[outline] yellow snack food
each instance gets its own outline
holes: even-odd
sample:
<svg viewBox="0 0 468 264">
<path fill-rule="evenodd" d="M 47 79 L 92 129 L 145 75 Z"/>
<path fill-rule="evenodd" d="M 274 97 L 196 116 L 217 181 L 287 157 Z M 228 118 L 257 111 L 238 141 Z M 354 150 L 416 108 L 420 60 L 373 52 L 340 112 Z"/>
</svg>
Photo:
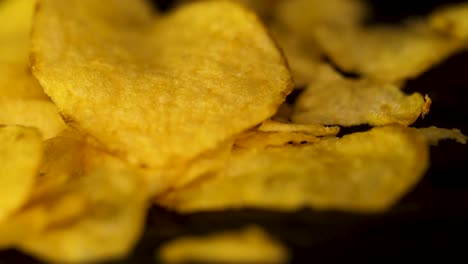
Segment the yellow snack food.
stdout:
<svg viewBox="0 0 468 264">
<path fill-rule="evenodd" d="M 265 148 L 235 149 L 225 169 L 212 177 L 193 185 L 168 193 L 157 198 L 157 203 L 182 213 L 218 210 L 233 208 L 262 208 L 286 211 L 296 210 L 305 207 L 311 207 L 319 209 L 336 209 L 348 211 L 373 212 L 385 210 L 391 206 L 419 181 L 428 167 L 428 147 L 423 138 L 410 128 L 390 127 L 373 128 L 367 132 L 349 134 L 340 139 L 336 138 L 323 139 L 312 145 L 275 147 Z"/>
<path fill-rule="evenodd" d="M 260 228 L 256 226 L 249 226 L 240 230 L 225 231 L 204 236 L 189 236 L 175 239 L 162 245 L 157 254 L 159 259 L 164 263 L 185 263 L 189 262 L 212 263 L 287 263 L 289 256 L 287 249 L 278 241 L 273 238 Z"/>
<path fill-rule="evenodd" d="M 328 70 L 314 80 L 298 98 L 294 106 L 294 111 L 291 119 L 296 123 L 331 125 L 351 126 L 355 125 L 368 124 L 372 126 L 379 126 L 393 124 L 399 124 L 407 126 L 415 122 L 420 115 L 425 116 L 429 110 L 431 102 L 430 98 L 426 96 L 425 100 L 420 93 L 415 93 L 408 95 L 402 92 L 398 86 L 390 83 L 377 83 L 373 81 L 364 79 L 360 80 L 347 79 L 342 77 L 331 69 L 326 69 Z M 328 74 L 335 74 L 336 78 L 329 78 Z"/>
<path fill-rule="evenodd" d="M 33 255 L 43 260 L 55 262 L 70 262 L 79 263 L 117 258 L 128 254 L 136 242 L 143 228 L 147 207 L 147 199 L 146 184 L 136 171 L 121 161 L 88 145 L 81 138 L 69 133 L 65 133 L 55 138 L 46 141 L 46 155 L 41 170 L 41 175 L 32 199 L 20 210 L 0 223 L 0 246 L 4 248 L 9 247 L 14 247 Z"/>
<path fill-rule="evenodd" d="M 198 2 L 185 5 L 169 14 L 155 18 L 148 14 L 149 7 L 141 0 L 114 0 L 110 1 L 76 0 L 66 2 L 59 0 L 41 0 L 33 31 L 33 70 L 48 95 L 52 98 L 71 126 L 86 132 L 93 136 L 109 150 L 134 164 L 151 168 L 170 167 L 188 162 L 204 152 L 215 149 L 224 141 L 272 116 L 292 88 L 291 78 L 283 57 L 255 15 L 234 3 L 227 1 Z M 114 6 L 112 11 L 107 10 L 108 6 Z M 57 23 L 64 20 L 68 23 Z"/>
<path fill-rule="evenodd" d="M 0 124 L 9 125 L 20 125 L 38 128 L 44 139 L 48 139 L 54 137 L 67 128 L 67 127 L 59 114 L 56 107 L 52 102 L 38 99 L 32 99 L 28 100 L 24 99 L 0 99 Z"/>
<path fill-rule="evenodd" d="M 0 203 L 0 222 L 13 213 L 25 203 L 31 194 L 35 180 L 38 175 L 38 170 L 42 157 L 42 139 L 40 134 L 36 129 L 19 126 L 0 126 L 0 165 L 1 169 L 0 178 L 0 192 L 1 196 Z"/>
</svg>

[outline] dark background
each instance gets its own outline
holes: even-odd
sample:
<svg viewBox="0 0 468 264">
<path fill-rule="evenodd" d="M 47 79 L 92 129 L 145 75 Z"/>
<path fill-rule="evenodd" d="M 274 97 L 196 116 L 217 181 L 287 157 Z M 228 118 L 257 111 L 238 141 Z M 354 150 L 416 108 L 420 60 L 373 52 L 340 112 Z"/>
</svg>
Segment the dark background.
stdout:
<svg viewBox="0 0 468 264">
<path fill-rule="evenodd" d="M 436 147 L 431 147 L 431 167 L 421 182 L 395 206 L 385 214 L 365 215 L 328 211 L 303 210 L 293 213 L 282 213 L 258 210 L 243 210 L 212 213 L 200 213 L 182 216 L 154 206 L 149 213 L 146 231 L 132 255 L 126 259 L 108 263 L 157 263 L 154 254 L 156 248 L 163 242 L 181 235 L 202 234 L 240 227 L 253 223 L 259 224 L 272 234 L 283 241 L 291 249 L 294 263 L 352 262 L 435 261 L 450 262 L 456 258 L 461 262 L 467 262 L 468 258 L 465 253 L 468 235 L 468 147 L 451 141 L 443 141 Z M 424 120 L 418 120 L 414 126 L 423 127 L 432 125 L 449 128 L 459 128 L 464 134 L 468 134 L 468 52 L 463 52 L 453 56 L 416 79 L 408 82 L 404 91 L 427 93 L 433 100 L 431 111 Z M 463 1 L 419 0 L 369 0 L 374 9 L 374 16 L 369 19 L 368 23 L 398 23 L 408 16 L 423 15 L 444 4 Z M 0 252 L 0 264 L 19 263 L 40 263 L 14 250 Z M 152 2 L 162 10 L 170 9 L 175 1 L 161 0 Z M 366 129 L 364 126 L 348 130 L 350 131 Z"/>
</svg>

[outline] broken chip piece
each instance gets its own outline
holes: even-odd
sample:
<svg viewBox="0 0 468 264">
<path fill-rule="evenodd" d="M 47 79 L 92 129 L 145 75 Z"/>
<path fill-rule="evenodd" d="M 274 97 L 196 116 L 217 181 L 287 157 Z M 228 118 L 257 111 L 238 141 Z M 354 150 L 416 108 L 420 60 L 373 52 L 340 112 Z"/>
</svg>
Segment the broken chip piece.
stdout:
<svg viewBox="0 0 468 264">
<path fill-rule="evenodd" d="M 287 263 L 290 257 L 287 249 L 278 241 L 269 235 L 259 227 L 255 226 L 249 226 L 240 230 L 225 231 L 204 236 L 189 236 L 175 239 L 163 244 L 157 253 L 158 259 L 165 263 L 248 263 Z"/>
<path fill-rule="evenodd" d="M 303 93 L 299 96 L 294 105 L 294 111 L 291 118 L 294 122 L 306 124 L 316 124 L 349 126 L 367 124 L 374 126 L 379 126 L 393 124 L 398 124 L 407 126 L 413 123 L 421 115 L 426 115 L 429 110 L 431 102 L 430 98 L 426 96 L 426 101 L 420 93 L 414 93 L 411 95 L 404 94 L 397 85 L 388 83 L 384 84 L 364 79 L 359 80 L 349 79 L 341 76 L 331 68 L 324 68 L 325 72 L 317 77 L 315 81 L 309 84 Z M 336 76 L 333 78 L 329 77 L 332 73 Z"/>
<path fill-rule="evenodd" d="M 153 168 L 170 167 L 188 162 L 204 152 L 217 148 L 219 144 L 271 117 L 293 87 L 291 77 L 284 58 L 256 16 L 237 4 L 227 1 L 204 1 L 184 5 L 167 15 L 153 18 L 141 10 L 151 10 L 142 0 L 112 0 L 113 11 L 108 11 L 109 1 L 77 0 L 64 2 L 60 0 L 41 0 L 33 31 L 33 70 L 48 95 L 52 98 L 71 126 L 88 133 L 94 137 L 110 151 L 139 166 Z M 66 19 L 67 23 L 55 23 Z"/>
<path fill-rule="evenodd" d="M 423 138 L 410 128 L 390 127 L 375 128 L 367 132 L 349 134 L 340 139 L 336 138 L 323 139 L 312 145 L 287 146 L 264 148 L 238 148 L 234 150 L 226 168 L 210 178 L 206 178 L 196 184 L 182 188 L 158 197 L 156 203 L 182 213 L 239 208 L 262 208 L 287 211 L 308 207 L 319 209 L 336 209 L 350 211 L 372 212 L 385 210 L 391 206 L 418 182 L 428 167 L 428 147 Z"/>
</svg>

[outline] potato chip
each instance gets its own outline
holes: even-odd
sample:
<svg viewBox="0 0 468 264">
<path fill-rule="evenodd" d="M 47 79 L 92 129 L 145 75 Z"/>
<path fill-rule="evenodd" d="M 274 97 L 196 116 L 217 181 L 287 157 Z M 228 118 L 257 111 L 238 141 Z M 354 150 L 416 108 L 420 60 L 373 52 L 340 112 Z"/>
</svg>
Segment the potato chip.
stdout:
<svg viewBox="0 0 468 264">
<path fill-rule="evenodd" d="M 235 144 L 237 147 L 244 148 L 263 148 L 275 146 L 283 146 L 288 144 L 290 145 L 311 144 L 316 142 L 320 140 L 316 136 L 301 132 L 270 132 L 254 131 L 250 131 L 241 134 L 236 138 Z"/>
<path fill-rule="evenodd" d="M 333 136 L 338 134 L 340 129 L 336 126 L 329 127 L 315 124 L 303 124 L 287 123 L 279 122 L 271 120 L 266 120 L 258 127 L 258 131 L 269 132 L 300 132 L 316 136 Z"/>
<path fill-rule="evenodd" d="M 66 128 L 66 126 L 58 112 L 56 107 L 53 103 L 49 101 L 33 99 L 29 100 L 13 99 L 9 100 L 5 99 L 0 99 L 0 124 L 29 126 L 39 129 L 44 139 L 48 139 L 57 135 Z"/>
<path fill-rule="evenodd" d="M 92 148 L 79 138 L 67 135 L 61 135 L 46 142 L 46 156 L 41 169 L 41 177 L 38 183 L 39 190 L 34 193 L 33 198 L 19 211 L 11 217 L 0 223 L 0 245 L 18 248 L 43 260 L 59 263 L 70 262 L 79 263 L 117 258 L 126 255 L 136 242 L 143 228 L 147 204 L 147 198 L 146 185 L 137 172 L 119 160 L 102 152 Z M 14 230 L 16 235 L 11 235 Z"/>
<path fill-rule="evenodd" d="M 466 137 L 459 129 L 452 128 L 454 129 L 440 128 L 434 126 L 430 126 L 432 127 L 422 128 L 414 128 L 417 132 L 418 133 L 422 135 L 430 145 L 432 145 L 437 146 L 440 141 L 450 139 L 454 140 L 459 143 L 462 144 L 466 144 L 468 139 L 467 135 Z"/>
<path fill-rule="evenodd" d="M 442 32 L 447 33 L 454 37 L 461 39 L 468 39 L 468 3 L 461 3 L 447 6 L 435 11 L 430 17 L 430 23 L 434 28 L 439 30 Z"/>
<path fill-rule="evenodd" d="M 412 129 L 396 126 L 374 128 L 368 132 L 354 133 L 340 139 L 334 138 L 323 139 L 312 145 L 272 147 L 263 149 L 255 148 L 248 149 L 240 148 L 234 150 L 226 168 L 215 176 L 190 186 L 172 192 L 157 198 L 157 203 L 182 213 L 250 207 L 289 211 L 305 207 L 311 207 L 319 209 L 337 209 L 351 211 L 371 212 L 384 210 L 391 206 L 418 182 L 428 167 L 428 147 L 423 139 Z"/>
<path fill-rule="evenodd" d="M 406 79 L 415 77 L 449 56 L 463 47 L 463 42 L 455 38 L 451 38 L 432 29 L 426 21 L 412 21 L 403 26 L 380 26 L 366 27 L 362 25 L 354 27 L 321 27 L 314 32 L 316 40 L 323 51 L 344 71 L 359 73 L 369 78 L 387 82 L 399 82 Z"/>
<path fill-rule="evenodd" d="M 276 21 L 285 27 L 291 32 L 307 39 L 310 39 L 311 34 L 315 28 L 323 26 L 329 26 L 352 27 L 363 20 L 368 12 L 368 8 L 364 5 L 363 1 L 357 0 L 331 0 L 327 1 L 317 0 L 289 0 L 287 1 L 282 1 L 277 5 L 275 17 Z"/>
<path fill-rule="evenodd" d="M 171 167 L 191 160 L 202 153 L 216 148 L 222 142 L 272 116 L 292 88 L 291 77 L 281 54 L 255 15 L 233 3 L 226 1 L 198 2 L 186 5 L 155 21 L 145 16 L 140 9 L 150 9 L 141 1 L 120 0 L 104 1 L 84 0 L 78 1 L 44 0 L 40 2 L 33 37 L 34 73 L 71 125 L 92 135 L 108 149 L 129 161 L 144 167 Z M 109 5 L 115 9 L 109 14 Z"/>
<path fill-rule="evenodd" d="M 189 236 L 175 239 L 164 244 L 158 251 L 158 258 L 164 263 L 190 263 L 194 262 L 199 263 L 287 263 L 289 259 L 289 254 L 287 249 L 278 241 L 270 236 L 262 228 L 255 226 L 249 226 L 239 230 L 226 231 L 205 236 Z"/>
<path fill-rule="evenodd" d="M 0 126 L 0 166 L 1 170 L 0 177 L 0 192 L 2 196 L 0 200 L 0 222 L 24 204 L 31 193 L 38 171 L 42 156 L 42 139 L 37 129 L 18 126 Z"/>
<path fill-rule="evenodd" d="M 426 97 L 426 101 L 420 93 L 414 93 L 411 95 L 407 95 L 402 92 L 398 86 L 389 83 L 383 84 L 364 79 L 359 80 L 349 79 L 340 76 L 338 73 L 334 72 L 336 78 L 325 77 L 324 79 L 317 77 L 317 80 L 309 85 L 296 101 L 292 118 L 293 121 L 298 123 L 332 125 L 351 126 L 355 125 L 368 124 L 374 126 L 379 126 L 391 124 L 399 124 L 407 126 L 413 123 L 421 115 L 426 115 L 431 102 L 430 98 Z"/>
</svg>

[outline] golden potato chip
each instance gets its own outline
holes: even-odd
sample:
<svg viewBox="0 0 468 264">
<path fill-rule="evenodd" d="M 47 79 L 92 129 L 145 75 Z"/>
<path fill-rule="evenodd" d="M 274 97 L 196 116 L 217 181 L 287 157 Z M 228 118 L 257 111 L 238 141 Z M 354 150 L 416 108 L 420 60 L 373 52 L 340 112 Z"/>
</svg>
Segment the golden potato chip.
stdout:
<svg viewBox="0 0 468 264">
<path fill-rule="evenodd" d="M 309 37 L 315 28 L 323 26 L 329 26 L 352 27 L 362 21 L 368 12 L 368 8 L 364 5 L 363 1 L 357 0 L 331 0 L 327 1 L 317 0 L 289 0 L 287 1 L 281 1 L 276 8 L 275 18 L 277 22 L 284 26 L 290 31 L 306 39 L 310 39 Z"/>
<path fill-rule="evenodd" d="M 58 112 L 56 107 L 53 103 L 49 101 L 33 99 L 29 100 L 15 99 L 7 100 L 9 99 L 0 99 L 0 124 L 13 125 L 20 125 L 38 128 L 44 139 L 48 139 L 57 135 L 66 128 L 66 126 Z"/>
<path fill-rule="evenodd" d="M 353 27 L 321 27 L 314 32 L 316 40 L 323 51 L 342 69 L 346 71 L 359 73 L 369 78 L 381 81 L 398 82 L 406 79 L 415 77 L 463 47 L 463 42 L 458 39 L 449 37 L 436 31 L 425 21 L 412 21 L 403 26 L 380 26 L 366 27 L 362 25 Z"/>
<path fill-rule="evenodd" d="M 279 122 L 271 120 L 266 120 L 258 127 L 258 131 L 269 132 L 300 132 L 316 136 L 333 136 L 338 134 L 340 129 L 336 126 L 325 126 L 314 124 L 303 124 L 287 123 Z"/>
<path fill-rule="evenodd" d="M 263 148 L 275 146 L 281 146 L 289 144 L 292 145 L 307 144 L 311 144 L 316 142 L 320 139 L 313 135 L 302 132 L 270 132 L 254 131 L 250 131 L 240 134 L 235 141 L 235 146 L 242 148 Z"/>
<path fill-rule="evenodd" d="M 289 254 L 287 249 L 278 241 L 270 236 L 262 228 L 255 226 L 249 226 L 239 230 L 226 231 L 205 236 L 189 236 L 175 239 L 164 244 L 160 248 L 157 253 L 158 258 L 164 263 L 190 263 L 194 262 L 201 263 L 287 263 L 289 259 Z"/>
<path fill-rule="evenodd" d="M 466 144 L 468 139 L 467 135 L 466 137 L 459 129 L 452 128 L 454 129 L 440 128 L 434 126 L 430 126 L 432 127 L 422 128 L 414 128 L 417 132 L 418 133 L 422 135 L 430 145 L 434 145 L 437 146 L 439 141 L 450 139 L 454 140 L 459 143 L 462 144 Z"/>
<path fill-rule="evenodd" d="M 272 116 L 292 88 L 291 78 L 283 57 L 255 15 L 233 3 L 226 1 L 199 2 L 186 5 L 154 21 L 139 9 L 149 9 L 143 1 L 117 0 L 110 1 L 76 0 L 66 2 L 59 0 L 42 0 L 36 17 L 33 38 L 34 73 L 71 125 L 90 134 L 111 151 L 131 162 L 146 167 L 157 168 L 187 162 L 204 152 L 215 149 L 222 142 Z M 107 8 L 113 5 L 112 14 Z"/>
<path fill-rule="evenodd" d="M 389 83 L 383 84 L 364 79 L 359 80 L 347 79 L 334 72 L 336 78 L 327 77 L 323 80 L 320 76 L 312 83 L 307 88 L 298 98 L 295 103 L 292 119 L 296 123 L 350 126 L 364 124 L 368 124 L 374 126 L 379 126 L 391 124 L 400 124 L 406 126 L 410 125 L 421 115 L 427 114 L 431 101 L 427 96 L 426 101 L 420 93 L 414 93 L 411 95 L 407 95 L 402 92 L 398 86 Z"/>
<path fill-rule="evenodd" d="M 48 262 L 63 263 L 79 263 L 105 260 L 126 255 L 136 242 L 143 228 L 147 204 L 146 185 L 138 173 L 121 161 L 104 153 L 92 148 L 79 138 L 67 135 L 61 135 L 46 142 L 46 156 L 41 169 L 41 177 L 38 182 L 39 190 L 34 193 L 33 198 L 19 211 L 14 215 L 0 223 L 0 246 L 5 247 L 15 247 Z M 11 234 L 15 231 L 16 235 Z"/>
<path fill-rule="evenodd" d="M 18 126 L 0 126 L 0 166 L 1 170 L 0 177 L 0 191 L 1 195 L 0 204 L 0 223 L 7 217 L 25 203 L 31 192 L 36 178 L 38 174 L 38 170 L 42 156 L 42 139 L 37 129 Z"/>
<path fill-rule="evenodd" d="M 255 148 L 248 149 L 238 148 L 234 150 L 226 168 L 215 176 L 156 198 L 156 202 L 163 206 L 185 213 L 200 211 L 250 207 L 289 211 L 305 207 L 311 207 L 319 209 L 334 209 L 371 212 L 384 210 L 391 206 L 418 182 L 428 167 L 428 147 L 423 138 L 410 128 L 392 126 L 375 128 L 367 132 L 349 134 L 340 139 L 334 138 L 323 139 L 312 145 L 272 147 L 263 149 Z"/>
<path fill-rule="evenodd" d="M 466 39 L 468 36 L 468 3 L 461 3 L 447 6 L 435 11 L 430 17 L 430 22 L 432 26 L 442 32 L 447 33 L 454 37 L 462 39 Z"/>
</svg>

